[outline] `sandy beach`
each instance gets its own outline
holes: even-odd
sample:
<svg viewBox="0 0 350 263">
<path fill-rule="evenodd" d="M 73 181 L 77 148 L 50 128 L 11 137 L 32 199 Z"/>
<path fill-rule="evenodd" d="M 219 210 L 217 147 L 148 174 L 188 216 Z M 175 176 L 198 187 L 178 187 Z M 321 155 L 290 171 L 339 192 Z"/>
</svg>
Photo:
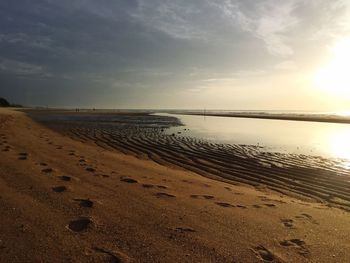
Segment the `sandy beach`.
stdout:
<svg viewBox="0 0 350 263">
<path fill-rule="evenodd" d="M 242 159 L 236 159 L 231 167 L 223 166 L 222 160 L 216 159 L 216 168 L 207 160 L 203 150 L 197 160 L 188 161 L 188 156 L 175 144 L 174 148 L 157 148 L 158 143 L 153 145 L 159 155 L 149 155 L 134 143 L 127 140 L 111 145 L 103 144 L 91 139 L 91 134 L 82 130 L 75 135 L 60 133 L 34 121 L 24 113 L 10 109 L 0 109 L 0 262 L 348 262 L 350 256 L 348 198 L 347 176 L 332 180 L 327 172 L 319 173 L 317 179 L 308 177 L 311 167 L 302 168 L 298 171 L 283 170 L 286 179 L 282 179 L 282 168 L 271 169 L 272 180 L 268 177 L 270 169 L 253 170 L 251 164 L 242 164 Z M 222 175 L 226 170 L 237 174 L 227 180 Z M 207 175 L 198 167 L 198 159 L 207 170 Z M 212 173 L 218 166 L 223 167 L 220 175 Z M 95 137 L 110 140 L 102 134 L 95 133 Z M 288 187 L 293 180 L 297 180 L 292 188 Z M 251 179 L 260 174 L 258 182 Z M 248 177 L 247 170 L 254 171 Z M 294 179 L 297 174 L 301 175 L 299 179 Z M 320 170 L 313 169 L 314 175 Z"/>
</svg>

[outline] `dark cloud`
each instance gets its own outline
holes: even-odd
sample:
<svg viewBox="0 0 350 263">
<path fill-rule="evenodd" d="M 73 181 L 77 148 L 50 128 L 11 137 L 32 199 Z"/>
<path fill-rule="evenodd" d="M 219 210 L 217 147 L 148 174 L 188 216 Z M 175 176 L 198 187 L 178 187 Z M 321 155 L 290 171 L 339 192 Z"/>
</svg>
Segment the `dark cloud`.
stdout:
<svg viewBox="0 0 350 263">
<path fill-rule="evenodd" d="M 168 102 L 159 95 L 164 94 L 164 98 L 168 98 L 168 94 L 183 96 L 184 92 L 202 85 L 202 79 L 232 78 L 241 72 L 264 70 L 287 59 L 296 60 L 301 45 L 297 38 L 305 33 L 318 35 L 327 34 L 328 27 L 311 28 L 305 26 L 305 21 L 314 21 L 321 24 L 323 14 L 318 7 L 326 5 L 328 1 L 320 1 L 317 7 L 299 0 L 287 0 L 283 4 L 278 1 L 266 0 L 259 3 L 255 1 L 152 0 L 106 0 L 100 1 L 88 0 L 68 1 L 38 0 L 34 1 L 26 0 L 17 1 L 3 0 L 0 4 L 0 84 L 1 95 L 19 103 L 39 105 L 71 106 L 75 105 L 117 107 L 137 106 L 160 107 Z M 162 100 L 163 104 L 153 101 L 152 97 Z M 334 7 L 334 13 L 340 14 L 339 8 Z"/>
</svg>

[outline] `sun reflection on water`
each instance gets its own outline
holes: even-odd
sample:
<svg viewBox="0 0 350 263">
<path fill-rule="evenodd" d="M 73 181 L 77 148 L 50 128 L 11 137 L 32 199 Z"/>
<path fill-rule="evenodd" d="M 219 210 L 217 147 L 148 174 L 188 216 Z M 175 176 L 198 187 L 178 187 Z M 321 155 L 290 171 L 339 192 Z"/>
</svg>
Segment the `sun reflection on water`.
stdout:
<svg viewBox="0 0 350 263">
<path fill-rule="evenodd" d="M 349 117 L 350 117 L 350 111 L 338 111 L 337 114 L 338 116 Z"/>
<path fill-rule="evenodd" d="M 264 150 L 275 152 L 291 154 L 297 154 L 324 158 L 328 160 L 318 159 L 324 161 L 324 165 L 336 166 L 342 169 L 350 170 L 350 124 L 295 121 L 253 119 L 207 116 L 204 120 L 203 116 L 181 115 L 170 115 L 177 117 L 185 126 L 176 127 L 170 128 L 167 132 L 170 134 L 180 132 L 182 136 L 187 136 L 203 140 L 208 140 L 216 143 L 220 143 L 238 145 L 258 145 L 264 147 Z M 345 111 L 341 113 L 345 116 L 350 113 Z M 186 131 L 182 130 L 186 127 Z M 336 113 L 329 113 L 334 115 Z"/>
<path fill-rule="evenodd" d="M 328 139 L 330 152 L 335 156 L 337 156 L 340 158 L 344 159 L 342 165 L 345 169 L 350 169 L 350 134 L 348 129 L 342 129 L 330 135 Z"/>
</svg>

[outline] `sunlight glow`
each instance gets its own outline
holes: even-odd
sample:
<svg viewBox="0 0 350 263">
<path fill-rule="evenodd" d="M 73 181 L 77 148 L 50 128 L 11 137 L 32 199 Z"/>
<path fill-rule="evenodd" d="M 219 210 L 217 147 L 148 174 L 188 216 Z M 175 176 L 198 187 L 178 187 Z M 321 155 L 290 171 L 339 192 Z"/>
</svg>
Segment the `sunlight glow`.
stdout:
<svg viewBox="0 0 350 263">
<path fill-rule="evenodd" d="M 337 115 L 345 117 L 350 117 L 350 111 L 337 111 Z"/>
<path fill-rule="evenodd" d="M 330 152 L 335 156 L 342 158 L 349 160 L 345 162 L 344 161 L 343 166 L 346 168 L 350 168 L 350 143 L 349 130 L 347 129 L 342 130 L 340 129 L 337 133 L 333 134 L 332 135 L 332 136 L 328 138 Z"/>
<path fill-rule="evenodd" d="M 331 50 L 333 58 L 329 64 L 322 68 L 315 74 L 314 78 L 314 82 L 317 88 L 323 91 L 328 95 L 331 95 L 344 98 L 344 97 L 350 99 L 350 76 L 349 72 L 350 66 L 350 38 L 346 38 L 338 41 Z"/>
</svg>

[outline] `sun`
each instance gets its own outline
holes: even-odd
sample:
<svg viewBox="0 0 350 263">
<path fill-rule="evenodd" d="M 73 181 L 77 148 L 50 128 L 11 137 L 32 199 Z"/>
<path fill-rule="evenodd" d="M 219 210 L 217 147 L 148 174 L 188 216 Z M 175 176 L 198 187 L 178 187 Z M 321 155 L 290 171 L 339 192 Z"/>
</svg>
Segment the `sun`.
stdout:
<svg viewBox="0 0 350 263">
<path fill-rule="evenodd" d="M 330 49 L 332 57 L 332 59 L 329 64 L 320 69 L 314 76 L 314 83 L 317 88 L 329 95 L 350 99 L 350 38 L 345 38 L 340 40 Z"/>
</svg>

